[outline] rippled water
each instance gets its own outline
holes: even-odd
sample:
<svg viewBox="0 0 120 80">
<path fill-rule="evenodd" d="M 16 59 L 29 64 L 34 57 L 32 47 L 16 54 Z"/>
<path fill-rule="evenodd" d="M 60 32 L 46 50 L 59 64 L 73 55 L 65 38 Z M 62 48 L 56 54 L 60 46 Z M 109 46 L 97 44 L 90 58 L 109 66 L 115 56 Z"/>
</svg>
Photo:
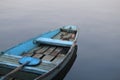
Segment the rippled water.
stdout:
<svg viewBox="0 0 120 80">
<path fill-rule="evenodd" d="M 19 43 L 29 39 L 42 33 L 52 29 L 61 27 L 62 26 L 72 24 L 72 25 L 76 25 L 80 28 L 78 43 L 78 49 L 77 58 L 73 66 L 67 75 L 64 80 L 120 80 L 119 73 L 120 75 L 120 4 L 119 6 L 120 1 L 118 0 L 0 0 L 0 51 L 7 49 Z"/>
</svg>

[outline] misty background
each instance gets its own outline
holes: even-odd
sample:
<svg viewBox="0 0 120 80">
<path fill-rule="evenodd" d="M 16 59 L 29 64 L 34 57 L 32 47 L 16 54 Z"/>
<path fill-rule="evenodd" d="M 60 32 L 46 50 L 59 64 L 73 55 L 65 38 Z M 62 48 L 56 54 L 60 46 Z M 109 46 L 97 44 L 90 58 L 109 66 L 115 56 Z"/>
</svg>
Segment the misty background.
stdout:
<svg viewBox="0 0 120 80">
<path fill-rule="evenodd" d="M 120 80 L 120 27 L 120 1 L 118 0 L 0 0 L 0 51 L 3 51 L 20 43 L 34 37 L 39 35 L 42 33 L 61 27 L 65 25 L 75 25 L 79 27 L 79 32 L 78 43 L 77 41 L 78 47 L 77 58 L 74 64 L 64 80 Z"/>
</svg>

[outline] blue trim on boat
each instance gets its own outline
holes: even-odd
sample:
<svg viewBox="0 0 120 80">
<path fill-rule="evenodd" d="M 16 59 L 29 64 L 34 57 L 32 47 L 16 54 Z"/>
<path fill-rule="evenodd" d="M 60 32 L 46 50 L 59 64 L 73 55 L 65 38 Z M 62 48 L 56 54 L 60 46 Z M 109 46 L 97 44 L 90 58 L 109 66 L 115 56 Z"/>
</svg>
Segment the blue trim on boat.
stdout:
<svg viewBox="0 0 120 80">
<path fill-rule="evenodd" d="M 45 34 L 41 35 L 41 37 L 47 38 L 51 38 L 60 32 L 60 29 L 56 29 L 58 30 L 51 31 Z"/>
<path fill-rule="evenodd" d="M 51 38 L 60 32 L 60 29 L 55 29 L 57 30 L 50 31 L 46 33 L 42 34 L 39 36 L 31 39 L 23 43 L 19 44 L 18 45 L 7 50 L 2 53 L 6 54 L 19 56 L 23 54 L 21 53 L 27 52 L 32 49 L 38 46 L 32 42 L 34 41 L 34 40 L 40 37 Z"/>
<path fill-rule="evenodd" d="M 24 44 L 19 45 L 19 46 L 12 49 L 6 52 L 5 54 L 16 55 L 17 55 L 17 56 L 22 54 L 23 52 L 27 52 L 33 48 L 37 46 L 34 44 L 33 43 L 32 39 L 31 41 L 27 42 Z"/>
</svg>

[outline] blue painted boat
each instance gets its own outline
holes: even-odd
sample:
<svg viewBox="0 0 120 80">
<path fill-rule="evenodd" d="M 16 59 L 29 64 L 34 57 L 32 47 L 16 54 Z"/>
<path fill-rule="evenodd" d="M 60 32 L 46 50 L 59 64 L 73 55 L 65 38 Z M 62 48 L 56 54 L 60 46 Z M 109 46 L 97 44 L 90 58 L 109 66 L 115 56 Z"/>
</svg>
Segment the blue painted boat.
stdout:
<svg viewBox="0 0 120 80">
<path fill-rule="evenodd" d="M 78 34 L 77 27 L 72 25 L 71 25 L 67 26 L 65 26 L 61 28 L 51 31 L 48 32 L 40 35 L 41 36 L 36 37 L 18 45 L 0 53 L 0 80 L 16 80 L 14 79 L 23 80 L 50 80 L 54 78 L 66 65 L 71 58 L 75 49 Z"/>
</svg>

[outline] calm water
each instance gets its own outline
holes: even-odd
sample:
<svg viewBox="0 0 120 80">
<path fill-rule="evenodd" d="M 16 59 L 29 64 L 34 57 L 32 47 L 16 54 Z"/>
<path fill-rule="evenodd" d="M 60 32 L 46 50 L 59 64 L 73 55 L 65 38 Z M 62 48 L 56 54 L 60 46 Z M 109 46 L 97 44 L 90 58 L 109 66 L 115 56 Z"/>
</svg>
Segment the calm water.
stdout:
<svg viewBox="0 0 120 80">
<path fill-rule="evenodd" d="M 42 33 L 55 28 L 59 28 L 61 26 L 70 24 L 77 25 L 80 29 L 78 43 L 79 47 L 78 48 L 77 58 L 73 66 L 67 75 L 64 80 L 120 80 L 120 27 L 120 4 L 119 6 L 120 1 L 118 0 L 0 0 L 0 51 L 4 50 L 19 43 L 29 39 Z"/>
</svg>

